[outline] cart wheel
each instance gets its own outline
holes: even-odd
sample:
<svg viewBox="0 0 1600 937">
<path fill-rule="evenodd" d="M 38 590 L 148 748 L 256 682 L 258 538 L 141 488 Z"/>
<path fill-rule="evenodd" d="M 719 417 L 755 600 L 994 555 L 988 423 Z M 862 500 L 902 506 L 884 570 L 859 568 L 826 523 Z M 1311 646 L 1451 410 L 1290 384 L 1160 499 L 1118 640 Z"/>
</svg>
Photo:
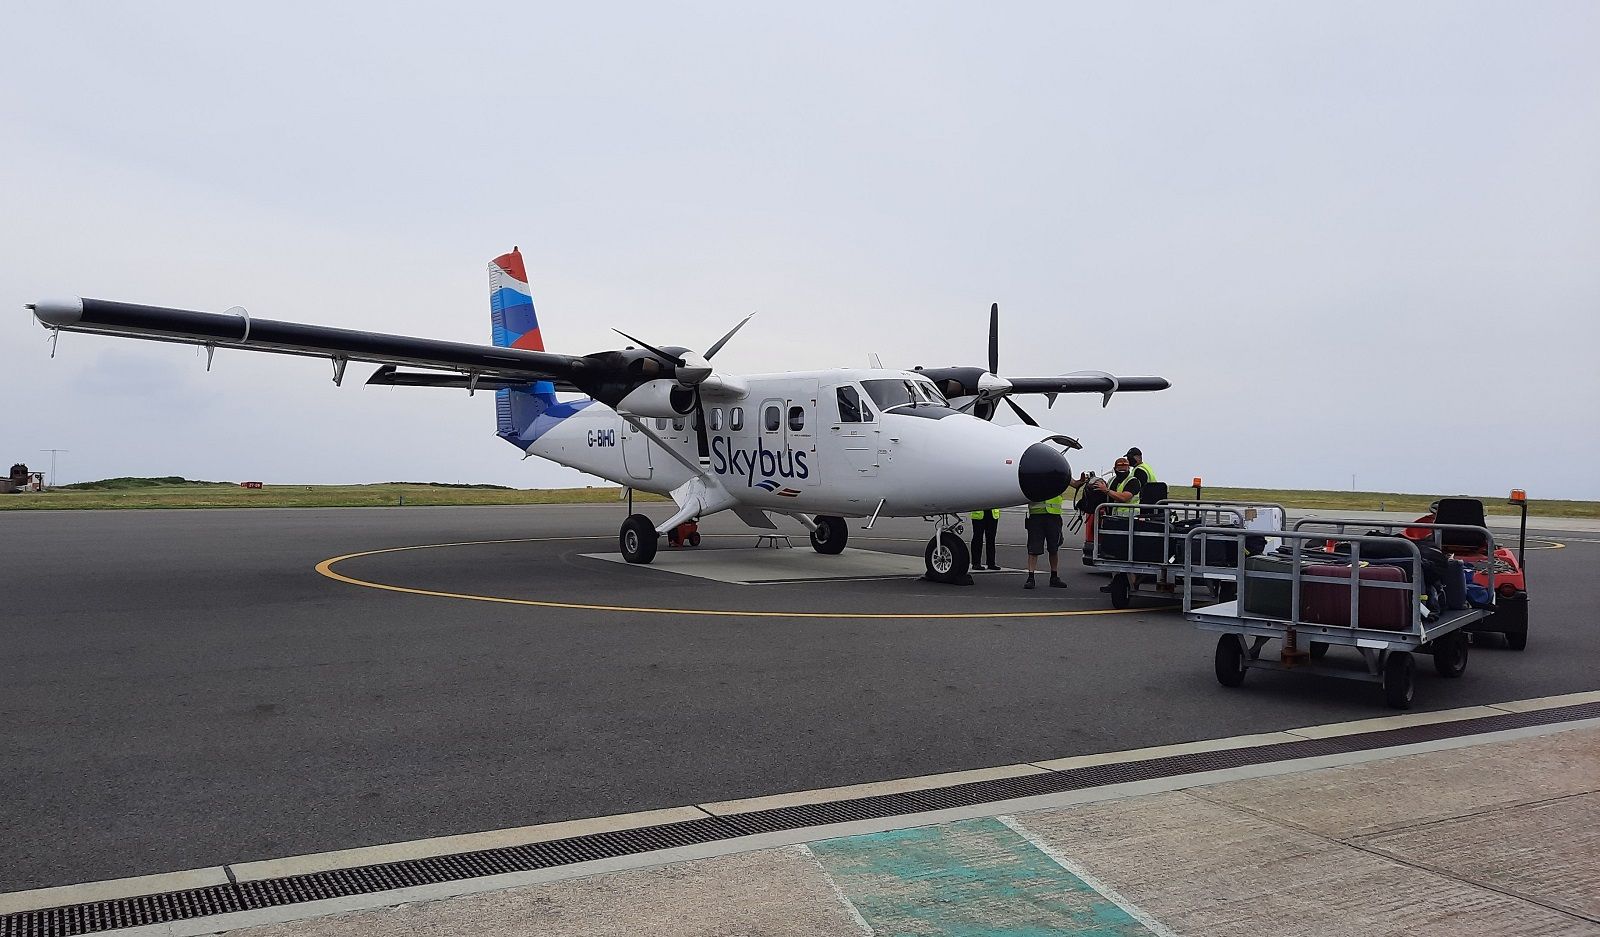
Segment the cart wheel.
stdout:
<svg viewBox="0 0 1600 937">
<path fill-rule="evenodd" d="M 1398 651 L 1388 653 L 1384 664 L 1382 685 L 1386 702 L 1393 708 L 1407 709 L 1411 706 L 1414 690 L 1414 662 L 1411 653 Z"/>
<path fill-rule="evenodd" d="M 1314 659 L 1321 659 L 1325 657 L 1330 646 L 1327 642 L 1311 641 L 1309 647 L 1310 656 Z"/>
<path fill-rule="evenodd" d="M 690 547 L 698 547 L 701 543 L 701 535 L 697 532 L 688 535 L 687 542 Z"/>
<path fill-rule="evenodd" d="M 1524 629 L 1514 632 L 1504 633 L 1509 649 L 1516 651 L 1521 651 L 1525 650 L 1527 643 L 1527 631 L 1525 627 Z"/>
<path fill-rule="evenodd" d="M 1238 636 L 1231 634 L 1222 634 L 1219 638 L 1215 654 L 1215 668 L 1218 682 L 1227 687 L 1237 687 L 1242 685 L 1247 670 L 1243 647 Z"/>
<path fill-rule="evenodd" d="M 1219 582 L 1217 589 L 1217 596 L 1219 603 L 1225 603 L 1237 600 L 1237 584 L 1230 580 Z"/>
<path fill-rule="evenodd" d="M 1124 573 L 1118 573 L 1113 576 L 1110 585 L 1111 602 L 1115 609 L 1124 609 L 1130 606 L 1130 588 L 1129 577 Z"/>
<path fill-rule="evenodd" d="M 1433 659 L 1436 671 L 1440 676 L 1452 678 L 1461 676 L 1467 666 L 1468 654 L 1468 643 L 1466 631 L 1455 631 L 1434 641 Z"/>
</svg>

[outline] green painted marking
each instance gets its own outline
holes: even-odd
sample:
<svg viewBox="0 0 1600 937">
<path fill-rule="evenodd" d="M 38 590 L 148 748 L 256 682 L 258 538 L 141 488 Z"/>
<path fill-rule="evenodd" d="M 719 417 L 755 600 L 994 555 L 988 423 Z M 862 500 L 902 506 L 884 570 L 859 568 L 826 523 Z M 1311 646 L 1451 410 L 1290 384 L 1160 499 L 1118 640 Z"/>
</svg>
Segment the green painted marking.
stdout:
<svg viewBox="0 0 1600 937">
<path fill-rule="evenodd" d="M 1046 937 L 1072 934 L 1117 937 L 1150 934 L 1142 924 L 996 819 L 981 819 L 951 824 L 827 840 L 809 846 L 874 931 L 880 935 L 970 935 L 974 937 Z"/>
</svg>

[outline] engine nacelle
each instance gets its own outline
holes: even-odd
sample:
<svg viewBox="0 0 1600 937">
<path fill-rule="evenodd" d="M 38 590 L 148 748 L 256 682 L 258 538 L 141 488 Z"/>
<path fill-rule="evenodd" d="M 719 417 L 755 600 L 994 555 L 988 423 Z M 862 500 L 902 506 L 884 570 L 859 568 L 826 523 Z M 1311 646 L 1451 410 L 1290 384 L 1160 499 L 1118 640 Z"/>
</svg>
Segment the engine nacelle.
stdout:
<svg viewBox="0 0 1600 937">
<path fill-rule="evenodd" d="M 674 418 L 686 415 L 694 411 L 694 400 L 693 391 L 674 380 L 660 379 L 646 382 L 628 393 L 617 405 L 618 410 L 639 416 L 661 418 Z"/>
</svg>

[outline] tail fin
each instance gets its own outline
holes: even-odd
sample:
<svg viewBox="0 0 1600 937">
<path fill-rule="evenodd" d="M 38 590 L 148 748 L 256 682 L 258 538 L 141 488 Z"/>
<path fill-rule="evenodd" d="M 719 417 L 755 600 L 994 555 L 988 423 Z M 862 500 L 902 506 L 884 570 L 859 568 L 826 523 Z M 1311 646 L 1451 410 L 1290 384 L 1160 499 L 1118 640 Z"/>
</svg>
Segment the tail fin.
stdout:
<svg viewBox="0 0 1600 937">
<path fill-rule="evenodd" d="M 493 344 L 497 346 L 543 351 L 544 347 L 520 251 L 515 246 L 512 251 L 496 258 L 488 266 Z M 504 388 L 496 391 L 497 435 L 524 450 L 539 435 L 535 425 L 557 404 L 553 383 L 538 382 L 522 388 Z"/>
</svg>

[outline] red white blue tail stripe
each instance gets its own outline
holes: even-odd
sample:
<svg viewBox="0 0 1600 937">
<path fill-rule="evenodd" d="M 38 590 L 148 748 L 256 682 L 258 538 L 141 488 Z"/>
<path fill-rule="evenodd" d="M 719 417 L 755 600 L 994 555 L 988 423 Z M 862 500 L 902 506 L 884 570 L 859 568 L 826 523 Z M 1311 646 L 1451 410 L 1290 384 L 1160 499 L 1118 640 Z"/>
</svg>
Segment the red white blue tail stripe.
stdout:
<svg viewBox="0 0 1600 937">
<path fill-rule="evenodd" d="M 543 352 L 544 346 L 532 299 L 522 255 L 515 246 L 512 251 L 495 258 L 488 267 L 493 344 Z M 551 382 L 541 381 L 523 388 L 505 388 L 496 391 L 497 434 L 524 451 L 543 434 L 563 420 L 592 403 L 588 400 L 558 402 Z"/>
</svg>

